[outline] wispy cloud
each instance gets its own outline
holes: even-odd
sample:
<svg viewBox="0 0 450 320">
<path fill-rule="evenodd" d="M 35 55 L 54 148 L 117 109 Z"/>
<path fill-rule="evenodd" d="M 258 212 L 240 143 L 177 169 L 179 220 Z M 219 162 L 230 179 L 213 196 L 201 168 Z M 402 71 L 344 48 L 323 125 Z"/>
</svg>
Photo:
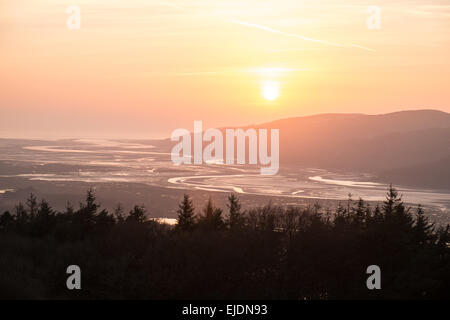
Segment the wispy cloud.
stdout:
<svg viewBox="0 0 450 320">
<path fill-rule="evenodd" d="M 162 6 L 168 7 L 179 10 L 184 10 L 184 8 L 176 4 L 172 3 L 164 2 L 160 2 L 159 5 Z"/>
<path fill-rule="evenodd" d="M 208 76 L 223 75 L 240 73 L 245 74 L 253 74 L 266 75 L 277 76 L 293 72 L 310 71 L 312 70 L 308 68 L 294 68 L 272 67 L 254 67 L 256 68 L 236 69 L 226 69 L 211 71 L 188 72 L 176 73 L 173 75 L 182 76 Z"/>
<path fill-rule="evenodd" d="M 355 44 L 344 44 L 323 40 L 312 38 L 297 34 L 285 32 L 266 26 L 233 19 L 234 20 L 226 20 L 229 22 L 240 25 L 248 27 L 255 28 L 269 32 L 279 34 L 285 36 L 291 37 L 305 41 L 313 42 L 318 43 L 325 45 L 337 47 L 341 47 L 345 48 L 346 47 L 355 48 L 367 51 L 375 52 L 375 50 L 361 45 Z M 179 5 L 169 3 L 165 2 L 160 2 L 159 5 L 171 7 L 178 10 L 186 10 L 185 8 Z"/>
<path fill-rule="evenodd" d="M 370 48 L 355 44 L 351 44 L 349 45 L 333 42 L 317 39 L 312 38 L 297 34 L 285 32 L 262 25 L 247 22 L 238 20 L 231 20 L 232 23 L 244 26 L 258 29 L 273 33 L 295 38 L 302 40 L 307 41 L 318 43 L 325 45 L 337 47 L 352 47 L 364 50 L 369 51 L 375 52 L 375 50 Z"/>
<path fill-rule="evenodd" d="M 188 72 L 176 73 L 173 75 L 180 76 L 201 76 L 218 75 L 222 75 L 227 73 L 231 73 L 228 71 L 200 71 L 198 72 Z"/>
</svg>

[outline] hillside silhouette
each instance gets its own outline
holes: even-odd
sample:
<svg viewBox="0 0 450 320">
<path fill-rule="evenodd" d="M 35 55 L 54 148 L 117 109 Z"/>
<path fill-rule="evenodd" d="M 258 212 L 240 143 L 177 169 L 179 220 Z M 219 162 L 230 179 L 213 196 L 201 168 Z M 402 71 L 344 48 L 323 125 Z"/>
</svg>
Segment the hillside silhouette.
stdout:
<svg viewBox="0 0 450 320">
<path fill-rule="evenodd" d="M 280 120 L 261 125 L 264 128 L 280 128 L 280 161 L 297 165 L 328 168 L 333 169 L 357 170 L 380 174 L 390 171 L 396 173 L 398 177 L 404 168 L 435 163 L 442 169 L 446 169 L 446 163 L 439 163 L 450 156 L 450 114 L 438 111 L 426 110 L 418 111 L 407 111 L 378 115 L 346 114 L 328 114 Z M 449 183 L 433 177 L 439 177 L 435 174 L 428 179 L 438 187 L 450 187 Z M 414 183 L 420 185 L 420 177 Z"/>
<path fill-rule="evenodd" d="M 450 189 L 450 174 L 449 170 L 450 148 L 450 114 L 441 111 L 431 110 L 415 110 L 376 115 L 354 114 L 323 114 L 283 119 L 261 124 L 248 126 L 242 128 L 280 129 L 280 164 L 286 165 L 370 173 L 379 177 L 381 182 L 444 189 Z M 170 150 L 173 144 L 170 140 L 152 141 L 153 144 Z"/>
</svg>

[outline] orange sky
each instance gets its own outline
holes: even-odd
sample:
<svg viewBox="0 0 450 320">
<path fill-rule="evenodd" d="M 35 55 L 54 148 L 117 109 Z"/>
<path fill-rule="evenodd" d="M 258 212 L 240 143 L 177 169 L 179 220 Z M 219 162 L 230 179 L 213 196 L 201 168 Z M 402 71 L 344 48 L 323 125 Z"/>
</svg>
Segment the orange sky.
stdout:
<svg viewBox="0 0 450 320">
<path fill-rule="evenodd" d="M 432 108 L 450 112 L 450 1 L 375 1 L 299 0 L 236 0 L 124 1 L 102 0 L 2 0 L 0 4 L 0 137 L 52 138 L 75 137 L 161 137 L 180 127 L 192 128 L 193 120 L 203 120 L 205 127 L 246 125 L 286 117 L 328 112 L 356 112 L 373 114 L 408 109 Z M 66 8 L 74 3 L 81 8 L 81 29 L 68 30 Z M 381 7 L 381 30 L 371 30 L 366 26 L 368 4 Z M 262 91 L 265 83 L 276 84 L 280 95 L 273 101 L 266 100 Z"/>
</svg>

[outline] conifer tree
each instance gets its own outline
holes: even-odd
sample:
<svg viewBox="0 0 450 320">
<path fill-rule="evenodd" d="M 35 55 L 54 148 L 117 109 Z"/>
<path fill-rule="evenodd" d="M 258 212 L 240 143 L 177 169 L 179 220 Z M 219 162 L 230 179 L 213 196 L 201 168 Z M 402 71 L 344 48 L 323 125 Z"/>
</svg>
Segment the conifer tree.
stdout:
<svg viewBox="0 0 450 320">
<path fill-rule="evenodd" d="M 177 218 L 177 223 L 176 228 L 182 230 L 190 230 L 194 227 L 195 221 L 195 211 L 192 200 L 191 199 L 188 194 L 184 194 L 183 201 L 179 204 L 179 208 L 177 211 L 178 215 Z"/>
<path fill-rule="evenodd" d="M 17 226 L 20 231 L 24 231 L 25 228 L 27 223 L 29 222 L 29 216 L 22 203 L 20 201 L 19 204 L 15 206 L 15 218 Z"/>
<path fill-rule="evenodd" d="M 420 244 L 421 245 L 432 239 L 432 234 L 434 230 L 434 224 L 429 222 L 429 218 L 425 216 L 423 209 L 420 204 L 417 209 L 416 218 L 415 223 L 413 228 L 414 236 L 416 243 Z"/>
<path fill-rule="evenodd" d="M 94 192 L 92 188 L 91 188 L 87 191 L 85 203 L 80 203 L 80 208 L 77 213 L 76 215 L 78 220 L 81 225 L 85 227 L 89 227 L 95 224 L 95 216 L 100 205 L 96 201 L 95 193 Z"/>
<path fill-rule="evenodd" d="M 105 229 L 105 230 L 111 227 L 115 224 L 115 220 L 113 216 L 109 214 L 107 210 L 106 209 L 102 209 L 95 217 L 95 221 L 96 227 L 100 228 L 101 229 Z"/>
<path fill-rule="evenodd" d="M 36 214 L 35 219 L 32 223 L 33 223 L 33 227 L 30 232 L 36 236 L 47 234 L 53 227 L 55 222 L 54 218 L 55 214 L 49 203 L 43 199 L 39 204 Z"/>
<path fill-rule="evenodd" d="M 0 217 L 0 229 L 4 228 L 5 229 L 9 227 L 14 221 L 14 217 L 11 215 L 9 211 L 5 211 Z"/>
<path fill-rule="evenodd" d="M 227 206 L 229 209 L 229 213 L 227 221 L 228 226 L 231 228 L 235 228 L 242 225 L 243 223 L 243 218 L 244 220 L 243 214 L 241 210 L 241 205 L 239 201 L 238 197 L 233 194 L 231 194 L 228 198 L 229 204 L 228 202 Z"/>
<path fill-rule="evenodd" d="M 30 193 L 30 195 L 28 199 L 26 201 L 26 206 L 27 204 L 30 219 L 33 220 L 35 217 L 37 213 L 38 207 L 37 197 L 32 193 Z"/>
<path fill-rule="evenodd" d="M 380 223 L 382 221 L 383 217 L 379 204 L 377 204 L 374 210 L 373 214 L 373 218 L 372 218 L 375 223 Z"/>
<path fill-rule="evenodd" d="M 386 199 L 383 203 L 383 210 L 385 215 L 389 215 L 395 212 L 396 211 L 402 210 L 404 209 L 402 200 L 397 191 L 391 184 L 388 191 L 386 198 Z"/>
<path fill-rule="evenodd" d="M 68 201 L 67 202 L 65 207 L 65 211 L 64 213 L 67 217 L 71 218 L 73 216 L 74 212 L 74 208 L 72 204 Z"/>
<path fill-rule="evenodd" d="M 366 207 L 363 199 L 361 198 L 359 198 L 359 199 L 354 210 L 354 218 L 355 222 L 359 225 L 363 225 L 363 224 L 365 221 L 366 211 Z"/>
<path fill-rule="evenodd" d="M 145 221 L 146 219 L 146 210 L 144 206 L 143 205 L 139 206 L 140 205 L 135 205 L 133 209 L 129 212 L 129 216 L 126 219 L 127 222 L 137 222 L 141 223 Z"/>
<path fill-rule="evenodd" d="M 118 203 L 114 210 L 114 214 L 113 215 L 115 219 L 119 224 L 124 222 L 125 220 L 124 214 L 124 210 L 121 204 L 122 203 Z"/>
<path fill-rule="evenodd" d="M 208 229 L 219 229 L 223 227 L 224 223 L 222 219 L 222 209 L 218 208 L 215 207 L 212 202 L 211 198 L 210 197 L 208 201 L 203 209 L 203 214 L 200 218 L 200 222 Z"/>
</svg>

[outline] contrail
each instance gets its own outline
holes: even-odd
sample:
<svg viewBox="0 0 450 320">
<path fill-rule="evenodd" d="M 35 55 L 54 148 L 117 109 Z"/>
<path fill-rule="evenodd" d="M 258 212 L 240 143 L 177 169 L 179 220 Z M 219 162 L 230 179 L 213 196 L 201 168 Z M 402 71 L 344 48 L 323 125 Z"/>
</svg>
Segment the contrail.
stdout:
<svg viewBox="0 0 450 320">
<path fill-rule="evenodd" d="M 281 31 L 265 26 L 257 24 L 250 23 L 243 21 L 235 20 L 231 20 L 232 23 L 263 30 L 269 32 L 283 35 L 307 41 L 319 43 L 326 45 L 338 47 L 351 47 L 358 48 L 363 50 L 375 52 L 373 49 L 362 46 L 356 44 L 346 45 L 338 43 L 327 41 L 311 38 L 296 34 L 292 33 L 289 33 Z"/>
<path fill-rule="evenodd" d="M 295 38 L 307 41 L 319 43 L 330 46 L 339 47 L 351 47 L 361 49 L 367 51 L 375 52 L 375 50 L 370 48 L 355 44 L 348 45 L 317 39 L 311 38 L 293 33 L 289 33 L 274 29 L 266 26 L 260 25 L 238 20 L 229 20 L 229 22 L 240 25 L 248 27 L 260 29 L 265 31 Z M 187 10 L 181 6 L 175 4 L 171 4 L 166 2 L 160 2 L 159 4 L 163 6 L 167 6 L 179 10 Z"/>
</svg>

